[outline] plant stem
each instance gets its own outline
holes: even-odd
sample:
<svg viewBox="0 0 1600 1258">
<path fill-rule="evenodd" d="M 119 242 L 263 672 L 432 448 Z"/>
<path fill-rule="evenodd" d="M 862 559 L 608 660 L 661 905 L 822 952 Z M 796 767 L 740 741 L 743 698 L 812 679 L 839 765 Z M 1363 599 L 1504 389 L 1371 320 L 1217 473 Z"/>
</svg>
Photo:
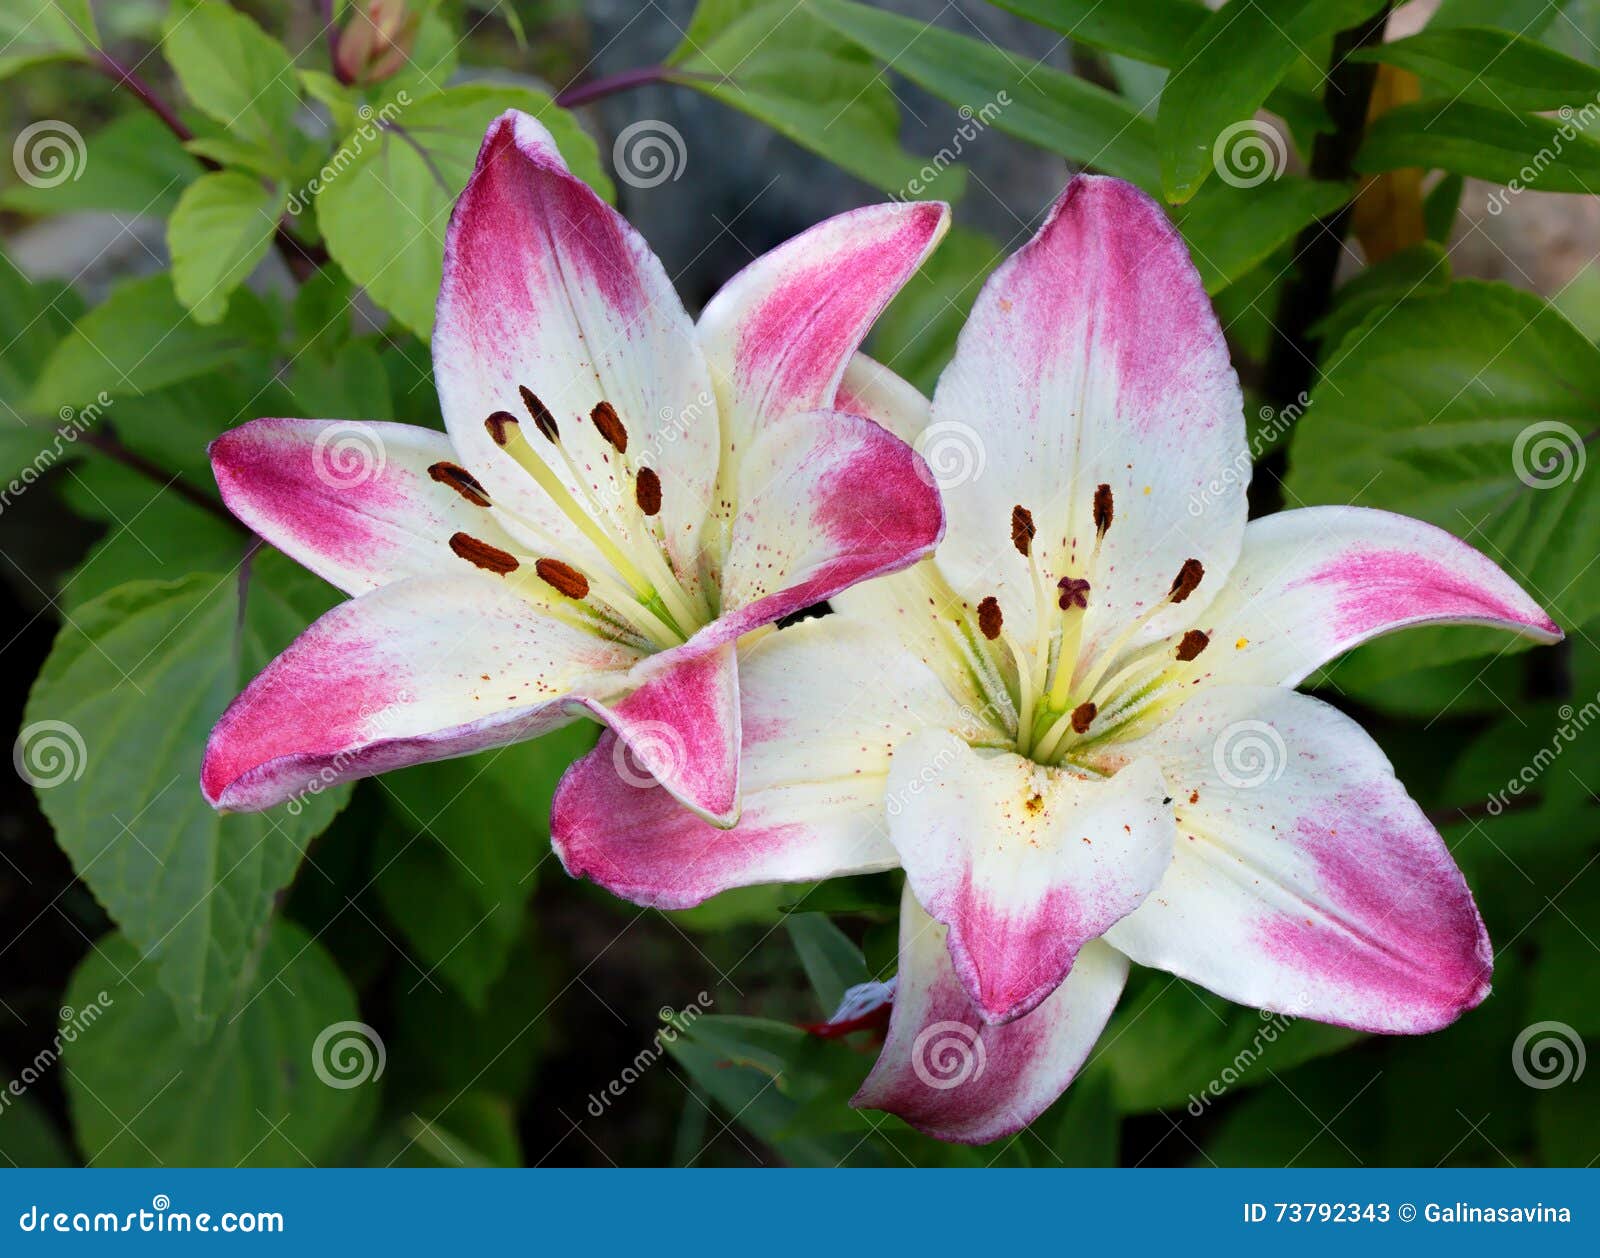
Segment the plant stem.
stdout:
<svg viewBox="0 0 1600 1258">
<path fill-rule="evenodd" d="M 576 108 L 622 91 L 667 80 L 668 67 L 660 65 L 650 65 L 623 71 L 596 79 L 588 83 L 565 88 L 555 96 L 555 102 L 564 108 Z"/>
<path fill-rule="evenodd" d="M 1263 375 L 1263 390 L 1269 402 L 1280 410 L 1300 402 L 1302 395 L 1309 396 L 1316 374 L 1321 344 L 1309 331 L 1328 310 L 1354 207 L 1354 200 L 1303 229 L 1294 243 L 1294 267 L 1282 291 L 1273 320 L 1273 336 Z M 1335 38 L 1323 101 L 1334 128 L 1315 136 L 1309 173 L 1316 179 L 1344 182 L 1354 177 L 1353 161 L 1362 141 L 1378 66 L 1350 59 L 1354 51 L 1381 43 L 1391 7 L 1387 4 L 1363 24 L 1340 32 Z M 1252 485 L 1252 504 L 1255 515 L 1282 507 L 1281 478 L 1286 464 L 1282 446 L 1262 461 L 1261 472 Z"/>
<path fill-rule="evenodd" d="M 119 86 L 130 91 L 163 122 L 180 142 L 186 143 L 194 138 L 193 133 L 170 106 L 134 71 L 124 66 L 103 50 L 95 49 L 92 64 Z M 330 259 L 324 247 L 303 241 L 280 222 L 275 231 L 274 242 L 293 276 L 301 283 Z M 210 171 L 220 170 L 221 166 L 210 158 L 198 157 L 199 161 Z"/>
</svg>

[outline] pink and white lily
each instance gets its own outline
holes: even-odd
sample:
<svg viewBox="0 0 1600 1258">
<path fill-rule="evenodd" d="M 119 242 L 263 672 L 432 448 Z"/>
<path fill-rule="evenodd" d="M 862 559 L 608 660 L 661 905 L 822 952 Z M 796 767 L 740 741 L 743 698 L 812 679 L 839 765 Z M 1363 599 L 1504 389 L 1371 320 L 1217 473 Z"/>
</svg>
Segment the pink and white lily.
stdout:
<svg viewBox="0 0 1600 1258">
<path fill-rule="evenodd" d="M 642 903 L 682 907 L 730 886 L 904 867 L 899 976 L 886 1045 L 854 1104 L 887 1110 L 941 1139 L 982 1143 L 1019 1130 L 1059 1095 L 1088 1057 L 1134 962 L 1167 970 L 1243 1004 L 1379 1032 L 1418 1033 L 1444 1026 L 1487 995 L 1493 954 L 1468 887 L 1438 835 L 1364 731 L 1337 710 L 1292 688 L 1329 659 L 1379 634 L 1414 624 L 1489 624 L 1547 643 L 1562 632 L 1494 562 L 1438 528 L 1382 511 L 1316 506 L 1246 523 L 1247 447 L 1240 392 L 1221 332 L 1180 240 L 1156 204 L 1126 183 L 1081 175 L 1070 184 L 1035 237 L 985 284 L 927 416 L 905 402 L 873 413 L 910 440 L 919 432 L 975 442 L 967 479 L 944 487 L 949 531 L 932 560 L 844 593 L 832 617 L 791 627 L 746 649 L 742 665 L 745 814 L 737 828 L 715 832 L 664 794 L 619 782 L 606 743 L 571 769 L 555 800 L 552 834 L 566 866 Z"/>
<path fill-rule="evenodd" d="M 834 400 L 875 392 L 880 369 L 855 353 L 870 325 L 948 228 L 948 207 L 932 203 L 873 206 L 828 220 L 748 265 L 692 323 L 658 260 L 635 231 L 567 168 L 548 132 L 532 117 L 511 111 L 492 123 L 449 227 L 432 353 L 446 433 L 390 423 L 261 418 L 216 440 L 211 458 L 226 505 L 260 536 L 353 596 L 312 626 L 240 694 L 215 727 L 202 768 L 204 796 L 219 809 L 262 810 L 305 789 L 526 739 L 588 711 L 629 743 L 635 762 L 701 818 L 725 827 L 738 817 L 740 724 L 735 639 L 862 581 L 925 557 L 942 535 L 942 506 L 925 465 L 904 442 Z"/>
</svg>

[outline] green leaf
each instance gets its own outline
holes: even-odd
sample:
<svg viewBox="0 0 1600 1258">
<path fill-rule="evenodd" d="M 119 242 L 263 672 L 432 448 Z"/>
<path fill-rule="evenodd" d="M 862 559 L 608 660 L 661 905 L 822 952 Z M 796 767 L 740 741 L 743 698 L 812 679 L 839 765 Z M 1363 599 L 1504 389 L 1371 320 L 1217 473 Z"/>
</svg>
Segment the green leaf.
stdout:
<svg viewBox="0 0 1600 1258">
<path fill-rule="evenodd" d="M 1159 972 L 1143 971 L 1125 996 L 1101 1040 L 1097 1056 L 1110 1070 L 1119 1109 L 1131 1113 L 1184 1106 L 1197 1116 L 1229 1092 L 1270 1082 L 1272 1073 L 1345 1047 L 1360 1037 L 1355 1031 L 1236 1006 L 1181 980 Z"/>
<path fill-rule="evenodd" d="M 975 111 L 974 118 L 1014 136 L 1159 193 L 1160 179 L 1155 126 L 1126 100 L 1080 78 L 952 32 L 845 0 L 816 0 L 818 14 L 909 79 L 943 99 Z M 1317 217 L 1336 210 L 1351 194 L 1345 186 L 1284 175 L 1266 183 L 1267 173 L 1247 187 L 1216 186 L 1188 208 L 1180 223 L 1209 292 L 1230 284 Z M 974 272 L 982 250 L 975 237 L 963 248 L 953 233 L 928 264 L 937 268 L 941 255 L 956 253 L 952 272 Z M 933 337 L 931 358 L 943 361 L 946 330 L 942 325 Z M 956 313 L 947 309 L 938 322 L 947 324 Z M 914 368 L 925 351 L 911 351 Z"/>
<path fill-rule="evenodd" d="M 0 207 L 36 216 L 77 211 L 107 211 L 132 215 L 167 216 L 175 205 L 182 189 L 200 174 L 201 168 L 166 127 L 152 115 L 144 111 L 123 115 L 87 139 L 76 178 L 36 187 L 21 182 L 0 192 Z"/>
<path fill-rule="evenodd" d="M 1600 476 L 1580 474 L 1600 411 L 1600 352 L 1540 298 L 1501 285 L 1459 281 L 1441 295 L 1418 295 L 1378 311 L 1347 336 L 1328 365 L 1293 439 L 1287 488 L 1291 501 L 1364 505 L 1399 511 L 1443 527 L 1489 554 L 1565 624 L 1580 624 L 1600 614 L 1600 574 L 1592 564 L 1600 539 Z M 1409 662 L 1436 665 L 1475 654 L 1512 649 L 1520 640 L 1489 630 L 1456 629 L 1424 643 L 1428 653 Z M 1425 636 L 1411 632 L 1379 645 L 1408 655 Z"/>
<path fill-rule="evenodd" d="M 269 188 L 258 179 L 231 170 L 205 175 L 185 189 L 169 221 L 167 231 L 168 248 L 172 258 L 172 281 L 176 296 L 199 324 L 216 324 L 227 311 L 231 292 L 247 279 L 271 244 L 287 195 L 280 189 Z"/>
<path fill-rule="evenodd" d="M 838 1008 L 846 990 L 867 980 L 868 974 L 861 950 L 823 913 L 798 913 L 785 917 L 785 925 L 825 1016 L 830 1018 Z"/>
<path fill-rule="evenodd" d="M 1386 63 L 1410 70 L 1450 95 L 1504 110 L 1542 111 L 1586 104 L 1600 94 L 1600 71 L 1528 38 L 1508 31 L 1483 28 L 1428 28 L 1417 35 L 1358 52 L 1354 59 Z"/>
<path fill-rule="evenodd" d="M 1214 294 L 1242 277 L 1315 220 L 1337 211 L 1352 195 L 1351 187 L 1337 182 L 1313 180 L 1291 175 L 1280 175 L 1254 186 L 1235 187 L 1221 181 L 1206 184 L 1178 214 L 1179 225 L 1207 291 Z"/>
<path fill-rule="evenodd" d="M 309 840 L 323 828 L 349 795 L 346 787 L 315 794 L 268 813 L 220 816 L 201 797 L 197 776 L 209 730 L 232 698 L 330 602 L 329 589 L 272 552 L 256 556 L 243 607 L 237 573 L 197 575 L 172 583 L 138 582 L 116 588 L 85 606 L 61 631 L 30 693 L 22 739 L 59 753 L 46 776 L 34 778 L 40 804 L 80 877 L 142 953 L 160 963 L 159 978 L 188 1024 L 207 1024 L 233 1003 L 272 911 L 275 896 L 293 877 Z"/>
<path fill-rule="evenodd" d="M 1465 178 L 1460 174 L 1449 173 L 1441 177 L 1425 196 L 1423 210 L 1427 239 L 1441 244 L 1448 244 L 1452 233 L 1464 188 Z"/>
<path fill-rule="evenodd" d="M 8 0 L 0 9 L 0 80 L 33 65 L 56 60 L 87 60 L 99 42 L 89 0 Z"/>
<path fill-rule="evenodd" d="M 1379 309 L 1389 307 L 1412 296 L 1443 293 L 1451 283 L 1451 270 L 1447 253 L 1441 245 L 1430 241 L 1396 253 L 1360 272 L 1336 291 L 1331 309 L 1309 329 L 1332 352 L 1352 329 Z"/>
<path fill-rule="evenodd" d="M 859 1161 L 872 1124 L 866 1117 L 835 1102 L 829 1111 L 848 1128 L 814 1134 L 797 1130 L 805 1100 L 828 1087 L 826 1074 L 807 1066 L 820 1056 L 854 1058 L 849 1049 L 812 1040 L 796 1027 L 761 1019 L 739 1017 L 703 1016 L 690 1023 L 681 1035 L 661 1035 L 669 1053 L 704 1091 L 735 1120 L 796 1165 L 837 1167 L 853 1155 Z M 851 1063 L 859 1071 L 867 1063 Z"/>
<path fill-rule="evenodd" d="M 543 862 L 549 858 L 549 809 L 557 784 L 570 763 L 594 746 L 595 726 L 581 721 L 534 740 L 464 758 L 418 766 L 385 776 L 376 783 L 390 816 L 374 852 L 379 897 L 427 969 L 436 970 L 475 1008 L 481 1008 L 488 990 L 504 970 Z"/>
<path fill-rule="evenodd" d="M 426 1090 L 443 1090 L 450 1094 L 477 1087 L 503 1095 L 521 1096 L 554 1027 L 549 1015 L 553 989 L 570 983 L 570 973 L 554 985 L 549 974 L 550 951 L 527 929 L 511 952 L 511 960 L 475 1008 L 421 967 L 403 966 L 395 970 L 393 997 L 397 1010 L 400 1041 L 395 1055 L 397 1066 L 407 1071 L 406 1082 Z"/>
<path fill-rule="evenodd" d="M 83 302 L 72 288 L 55 281 L 32 282 L 0 251 L 0 398 L 17 399 L 27 396 L 47 357 L 83 312 Z"/>
<path fill-rule="evenodd" d="M 1157 120 L 1163 187 L 1169 201 L 1187 202 L 1215 168 L 1215 151 L 1224 143 L 1231 127 L 1256 125 L 1249 121 L 1275 88 L 1306 55 L 1303 49 L 1358 23 L 1380 7 L 1374 0 L 1234 0 L 1210 14 L 1190 36 L 1162 95 Z"/>
<path fill-rule="evenodd" d="M 62 1168 L 75 1165 L 75 1161 L 64 1137 L 57 1129 L 41 1105 L 30 1095 L 24 1093 L 19 1096 L 7 1095 L 5 1108 L 0 1111 L 0 1163 L 9 1168 Z M 9 1080 L 26 1078 L 0 1061 L 0 1070 Z"/>
<path fill-rule="evenodd" d="M 814 0 L 811 8 L 820 18 L 907 78 L 945 100 L 974 111 L 973 117 L 1009 134 L 1150 189 L 1159 184 L 1152 126 L 1124 99 L 1085 80 L 984 43 L 916 20 L 845 0 Z"/>
<path fill-rule="evenodd" d="M 1187 42 L 1208 16 L 1206 7 L 1191 0 L 1122 0 L 1118 3 L 1107 3 L 1103 0 L 994 0 L 996 6 L 1056 31 L 1079 43 L 1168 68 L 1180 62 Z"/>
<path fill-rule="evenodd" d="M 684 41 L 669 57 L 667 64 L 682 73 L 679 81 L 762 121 L 792 141 L 824 157 L 870 185 L 906 196 L 934 195 L 953 200 L 960 196 L 966 172 L 950 164 L 928 165 L 904 151 L 898 141 L 899 115 L 895 99 L 874 61 L 833 30 L 821 4 L 805 6 L 784 0 L 701 0 Z"/>
<path fill-rule="evenodd" d="M 242 542 L 240 530 L 159 483 L 98 456 L 74 469 L 61 491 L 69 504 L 81 515 L 104 522 L 109 529 L 61 584 L 58 596 L 63 613 L 75 617 L 82 606 L 122 584 L 137 580 L 171 581 L 198 572 L 226 572 L 240 560 Z"/>
<path fill-rule="evenodd" d="M 1593 1167 L 1600 1151 L 1600 1070 L 1589 1068 L 1578 1074 L 1570 1074 L 1566 1081 L 1554 1087 L 1537 1092 L 1533 1101 L 1538 1146 L 1543 1165 L 1555 1167 Z M 1600 1038 L 1593 1038 L 1583 1051 L 1586 1059 L 1600 1053 Z M 1566 1039 L 1566 1052 L 1574 1063 L 1579 1048 Z M 1557 1040 L 1550 1040 L 1551 1051 L 1559 1051 L 1555 1047 Z"/>
<path fill-rule="evenodd" d="M 221 0 L 176 0 L 165 24 L 161 47 L 188 97 L 199 110 L 240 137 L 288 156 L 300 138 L 293 121 L 299 102 L 295 72 L 288 51 L 250 18 Z"/>
<path fill-rule="evenodd" d="M 443 240 L 452 206 L 465 185 L 489 123 L 506 109 L 520 109 L 537 117 L 551 131 L 572 171 L 609 200 L 613 189 L 600 168 L 596 146 L 573 118 L 542 93 L 522 88 L 476 85 L 453 88 L 413 102 L 388 125 L 362 124 L 379 132 L 375 138 L 358 128 L 340 147 L 354 159 L 322 187 L 315 202 L 318 223 L 330 254 L 369 295 L 424 340 L 430 335 L 442 272 Z M 373 223 L 391 224 L 388 230 L 374 231 Z"/>
<path fill-rule="evenodd" d="M 1573 122 L 1485 107 L 1462 100 L 1447 102 L 1421 102 L 1402 106 L 1382 115 L 1371 126 L 1354 162 L 1359 172 L 1373 173 L 1410 167 L 1437 168 L 1519 188 L 1548 192 L 1593 193 L 1600 188 L 1600 144 L 1580 132 Z"/>
<path fill-rule="evenodd" d="M 78 1141 L 90 1163 L 103 1166 L 301 1166 L 322 1163 L 357 1136 L 373 1111 L 383 1049 L 372 1029 L 358 1022 L 355 995 L 329 954 L 298 926 L 274 923 L 253 963 L 247 987 L 210 1037 L 196 1041 L 190 1028 L 142 967 L 136 945 L 120 933 L 99 940 L 70 980 L 65 1000 L 81 1024 L 91 1008 L 100 1011 L 65 1051 L 66 1087 Z M 371 1078 L 355 1087 L 350 1084 L 370 1061 Z"/>
<path fill-rule="evenodd" d="M 103 392 L 113 398 L 148 392 L 248 360 L 272 339 L 273 330 L 259 301 L 234 300 L 225 319 L 209 327 L 196 324 L 177 301 L 170 276 L 159 274 L 124 282 L 79 321 L 45 361 L 26 405 L 39 415 L 84 406 Z"/>
<path fill-rule="evenodd" d="M 1077 1167 L 1115 1167 L 1118 1163 L 1120 1123 L 1110 1071 L 1103 1069 L 1087 1069 L 1075 1079 L 1061 1100 L 1038 1123 L 1034 1130 L 1044 1135 L 1059 1162 L 1049 1163 Z"/>
<path fill-rule="evenodd" d="M 1564 9 L 1572 6 L 1572 0 L 1443 0 L 1429 22 L 1429 29 L 1441 29 L 1449 27 L 1488 27 L 1517 31 L 1530 38 L 1539 36 Z"/>
<path fill-rule="evenodd" d="M 870 353 L 930 396 L 941 371 L 954 352 L 956 340 L 985 278 L 1006 256 L 1001 244 L 983 234 L 957 225 L 911 277 L 871 330 Z"/>
<path fill-rule="evenodd" d="M 521 1143 L 517 1133 L 515 1108 L 502 1097 L 479 1090 L 429 1097 L 395 1126 L 368 1156 L 367 1164 L 378 1168 L 403 1167 L 517 1167 L 523 1164 Z"/>
<path fill-rule="evenodd" d="M 390 420 L 394 418 L 389 378 L 378 352 L 370 342 L 358 341 L 344 345 L 326 358 L 308 354 L 296 359 L 289 376 L 289 388 L 295 399 L 298 414 L 332 417 Z"/>
</svg>

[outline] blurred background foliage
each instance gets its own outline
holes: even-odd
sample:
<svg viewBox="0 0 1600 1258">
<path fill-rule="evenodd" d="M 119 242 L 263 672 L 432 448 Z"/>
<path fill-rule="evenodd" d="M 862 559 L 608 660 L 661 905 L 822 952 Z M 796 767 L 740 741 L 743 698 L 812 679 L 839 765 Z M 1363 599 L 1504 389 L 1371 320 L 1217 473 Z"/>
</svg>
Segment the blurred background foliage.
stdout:
<svg viewBox="0 0 1600 1258">
<path fill-rule="evenodd" d="M 17 146 L 0 179 L 0 459 L 5 701 L 21 740 L 0 804 L 0 1076 L 28 1081 L 0 1107 L 0 1160 L 28 1164 L 1246 1164 L 1590 1164 L 1600 1151 L 1600 1070 L 1535 1089 L 1512 1068 L 1517 1037 L 1544 1020 L 1600 1042 L 1595 720 L 1600 692 L 1600 476 L 1581 472 L 1600 414 L 1599 184 L 1600 5 L 1591 0 L 1263 0 L 1211 10 L 1193 0 L 927 2 L 357 0 L 0 0 L 0 114 Z M 564 877 L 549 852 L 545 813 L 556 778 L 593 735 L 584 725 L 501 753 L 413 769 L 258 817 L 212 815 L 193 781 L 207 730 L 240 685 L 334 599 L 332 590 L 245 536 L 216 500 L 203 448 L 220 430 L 258 415 L 362 416 L 438 425 L 427 344 L 445 219 L 489 118 L 512 105 L 541 114 L 576 170 L 641 227 L 694 309 L 746 260 L 825 215 L 892 194 L 955 200 L 957 228 L 875 330 L 873 352 L 930 390 L 981 280 L 1028 233 L 1072 169 L 1090 167 L 1135 181 L 1170 204 L 1226 326 L 1254 424 L 1254 507 L 1357 501 L 1422 516 L 1472 541 L 1525 579 L 1570 633 L 1561 649 L 1535 652 L 1472 630 L 1421 630 L 1358 650 L 1315 683 L 1376 735 L 1465 868 L 1499 952 L 1493 998 L 1446 1032 L 1416 1040 L 1368 1036 L 1238 1008 L 1165 974 L 1139 971 L 1079 1082 L 1022 1136 L 981 1150 L 946 1147 L 845 1103 L 872 1062 L 871 1034 L 816 1036 L 847 985 L 894 971 L 895 875 L 736 892 L 682 914 L 640 910 Z M 345 1022 L 372 1028 L 356 1087 L 329 1085 L 312 1066 L 321 1035 Z M 1531 482 L 1517 476 L 1512 447 L 1529 425 L 1550 420 L 1581 437 Z M 615 140 L 641 119 L 679 140 L 672 171 L 642 173 Z M 27 761 L 26 732 L 54 720 L 80 733 L 66 765 Z M 1261 168 L 1220 152 L 1213 139 L 1249 119 Z M 69 126 L 53 167 L 39 123 Z"/>
</svg>

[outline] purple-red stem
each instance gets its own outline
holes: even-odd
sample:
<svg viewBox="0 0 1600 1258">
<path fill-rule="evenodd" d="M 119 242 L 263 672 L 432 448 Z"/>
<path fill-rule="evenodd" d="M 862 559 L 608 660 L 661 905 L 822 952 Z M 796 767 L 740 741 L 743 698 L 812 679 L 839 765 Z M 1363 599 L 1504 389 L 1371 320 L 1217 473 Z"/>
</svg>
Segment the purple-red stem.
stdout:
<svg viewBox="0 0 1600 1258">
<path fill-rule="evenodd" d="M 564 108 L 574 108 L 588 104 L 613 94 L 641 86 L 668 81 L 669 68 L 660 64 L 635 68 L 599 78 L 587 83 L 566 88 L 555 96 L 556 103 Z"/>
</svg>

